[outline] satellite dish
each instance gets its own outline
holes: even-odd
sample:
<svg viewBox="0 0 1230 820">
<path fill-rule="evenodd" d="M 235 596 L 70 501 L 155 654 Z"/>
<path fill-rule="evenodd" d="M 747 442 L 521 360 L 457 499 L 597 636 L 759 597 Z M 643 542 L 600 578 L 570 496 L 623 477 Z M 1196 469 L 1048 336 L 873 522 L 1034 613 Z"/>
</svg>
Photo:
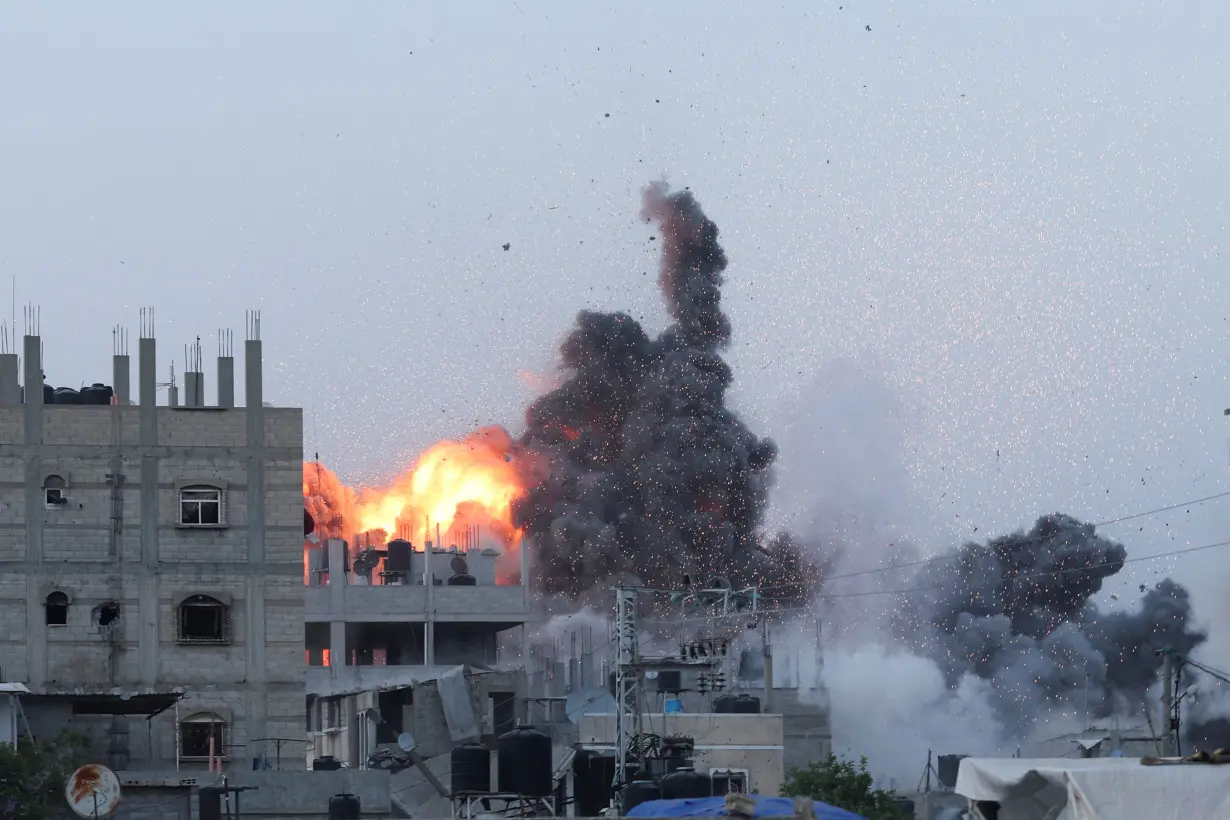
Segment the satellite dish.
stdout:
<svg viewBox="0 0 1230 820">
<path fill-rule="evenodd" d="M 397 745 L 402 751 L 408 754 L 414 752 L 416 748 L 416 742 L 413 736 L 409 733 L 403 732 L 397 737 Z"/>
<path fill-rule="evenodd" d="M 613 714 L 617 712 L 617 704 L 614 698 L 605 687 L 594 687 L 594 688 L 577 691 L 568 696 L 565 703 L 565 716 L 571 723 L 578 724 L 582 716 L 596 714 Z"/>
<path fill-rule="evenodd" d="M 121 799 L 121 789 L 118 777 L 107 767 L 96 764 L 91 764 L 78 768 L 67 780 L 65 786 L 65 797 L 70 809 L 79 817 L 91 819 L 109 817 L 114 813 Z"/>
<path fill-rule="evenodd" d="M 467 574 L 468 568 L 466 560 L 460 556 L 456 556 L 451 559 L 450 566 L 455 575 L 462 575 Z"/>
</svg>

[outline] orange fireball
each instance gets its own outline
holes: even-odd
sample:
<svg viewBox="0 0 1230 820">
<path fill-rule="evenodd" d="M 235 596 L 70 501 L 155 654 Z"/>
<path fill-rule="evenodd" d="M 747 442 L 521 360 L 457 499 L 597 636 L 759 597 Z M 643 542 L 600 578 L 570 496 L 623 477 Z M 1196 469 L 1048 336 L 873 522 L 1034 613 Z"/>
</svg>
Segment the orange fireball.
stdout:
<svg viewBox="0 0 1230 820">
<path fill-rule="evenodd" d="M 520 534 L 513 522 L 513 504 L 526 490 L 512 457 L 513 441 L 502 428 L 488 426 L 458 441 L 444 440 L 432 446 L 388 487 L 351 489 L 342 483 L 339 478 L 320 463 L 304 464 L 304 499 L 321 536 L 351 539 L 364 534 L 405 538 L 421 546 L 426 541 L 441 542 L 438 546 L 458 545 L 477 527 L 486 539 L 494 539 L 508 553 L 516 548 Z M 512 566 L 506 559 L 500 563 L 508 570 Z"/>
</svg>

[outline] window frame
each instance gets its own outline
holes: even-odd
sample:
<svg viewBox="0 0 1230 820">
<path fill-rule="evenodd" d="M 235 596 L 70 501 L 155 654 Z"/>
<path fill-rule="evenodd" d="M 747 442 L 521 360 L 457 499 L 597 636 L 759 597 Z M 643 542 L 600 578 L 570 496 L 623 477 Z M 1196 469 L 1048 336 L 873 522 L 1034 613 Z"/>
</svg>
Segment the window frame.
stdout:
<svg viewBox="0 0 1230 820">
<path fill-rule="evenodd" d="M 176 494 L 176 527 L 190 529 L 218 529 L 227 527 L 226 508 L 226 488 L 204 482 L 188 484 L 178 488 Z M 216 509 L 216 521 L 203 522 L 203 511 L 211 506 Z M 186 520 L 185 509 L 190 505 L 196 505 L 197 521 Z M 189 494 L 206 494 L 212 494 L 214 498 L 188 497 Z"/>
<path fill-rule="evenodd" d="M 46 475 L 42 483 L 42 489 L 44 497 L 44 510 L 63 510 L 67 505 L 68 498 L 66 492 L 69 486 L 67 479 L 58 473 Z"/>
<path fill-rule="evenodd" d="M 225 760 L 230 760 L 229 748 L 227 744 L 230 734 L 230 727 L 225 719 L 215 712 L 199 712 L 182 719 L 178 724 L 176 734 L 176 742 L 180 759 L 188 761 L 205 761 L 209 759 L 208 749 L 208 733 L 205 737 L 205 744 L 200 754 L 189 753 L 186 747 L 184 733 L 186 728 L 204 726 L 217 727 L 217 737 L 218 741 L 215 745 L 214 759 Z M 212 729 L 209 734 L 213 734 Z"/>
<path fill-rule="evenodd" d="M 68 595 L 61 590 L 53 590 L 44 597 L 45 626 L 55 628 L 63 628 L 69 626 L 69 613 L 71 601 Z M 64 615 L 63 623 L 51 623 L 50 619 L 52 607 L 62 608 Z M 52 602 L 53 597 L 59 598 L 56 602 Z"/>
<path fill-rule="evenodd" d="M 198 645 L 215 646 L 232 644 L 231 606 L 213 596 L 202 593 L 197 593 L 181 599 L 176 607 L 176 644 L 189 646 Z M 185 633 L 185 611 L 187 607 L 220 609 L 220 637 L 194 637 Z"/>
</svg>

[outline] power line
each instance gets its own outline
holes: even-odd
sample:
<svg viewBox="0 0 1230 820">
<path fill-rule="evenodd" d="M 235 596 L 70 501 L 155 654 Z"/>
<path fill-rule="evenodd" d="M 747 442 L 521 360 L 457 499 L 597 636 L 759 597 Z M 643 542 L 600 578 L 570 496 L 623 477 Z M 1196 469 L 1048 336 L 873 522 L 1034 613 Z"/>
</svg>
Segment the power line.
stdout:
<svg viewBox="0 0 1230 820">
<path fill-rule="evenodd" d="M 1108 526 L 1200 504 L 1230 496 L 1230 490 L 1204 497 L 1098 522 L 1091 524 L 1095 528 Z M 960 553 L 956 552 L 919 560 L 894 564 L 887 564 L 878 567 L 827 576 L 825 582 L 841 579 L 869 575 L 956 559 L 960 557 Z M 1065 533 L 1061 532 L 1036 538 L 1023 538 L 1000 542 L 1005 546 L 1043 541 L 1059 537 Z"/>
<path fill-rule="evenodd" d="M 818 594 L 815 599 L 826 600 L 866 597 L 881 595 L 903 595 L 947 589 L 952 585 L 943 584 L 861 592 Z M 1000 581 L 1017 581 L 1075 572 L 1086 572 L 1096 569 L 1119 566 L 1118 561 L 1084 566 L 1019 574 L 1002 577 Z M 1123 560 L 1122 565 L 1179 556 L 1229 546 L 1230 540 L 1226 540 L 1194 547 L 1180 549 Z M 714 619 L 720 618 L 739 617 L 744 618 L 781 613 L 802 612 L 810 611 L 810 607 L 788 607 L 779 609 L 761 610 L 756 613 L 744 612 L 710 616 Z"/>
</svg>

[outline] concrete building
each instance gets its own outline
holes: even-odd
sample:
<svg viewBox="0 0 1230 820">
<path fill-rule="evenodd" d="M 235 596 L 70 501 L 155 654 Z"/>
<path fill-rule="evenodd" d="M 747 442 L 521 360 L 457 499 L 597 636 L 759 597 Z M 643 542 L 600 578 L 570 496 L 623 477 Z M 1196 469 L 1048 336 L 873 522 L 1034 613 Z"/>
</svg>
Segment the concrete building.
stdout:
<svg viewBox="0 0 1230 820">
<path fill-rule="evenodd" d="M 306 689 L 309 701 L 309 766 L 322 757 L 355 769 L 392 766 L 391 799 L 399 811 L 410 816 L 449 816 L 452 808 L 435 787 L 450 785 L 449 751 L 464 740 L 483 740 L 494 747 L 495 737 L 522 722 L 526 680 L 520 654 L 501 657 L 501 636 L 524 627 L 530 600 L 525 585 L 497 583 L 497 549 L 418 546 L 397 540 L 372 546 L 354 546 L 337 537 L 306 549 L 308 587 L 305 596 Z M 407 765 L 396 744 L 402 733 L 411 735 L 427 772 Z"/>
<path fill-rule="evenodd" d="M 130 395 L 130 361 L 124 335 L 118 333 L 110 389 L 99 385 L 79 391 L 45 388 L 38 328 L 25 336 L 21 352 L 0 352 L 0 624 L 0 679 L 27 685 L 23 706 L 34 735 L 48 735 L 68 726 L 94 738 L 92 758 L 119 771 L 206 771 L 212 751 L 225 770 L 253 770 L 253 761 L 274 758 L 274 738 L 304 739 L 302 417 L 300 409 L 266 407 L 263 398 L 259 320 L 252 320 L 244 347 L 245 406 L 235 406 L 234 361 L 226 345 L 217 360 L 217 402 L 207 406 L 199 343 L 189 353 L 182 404 L 177 384 L 159 384 L 153 324 L 143 312 L 136 396 Z"/>
</svg>

